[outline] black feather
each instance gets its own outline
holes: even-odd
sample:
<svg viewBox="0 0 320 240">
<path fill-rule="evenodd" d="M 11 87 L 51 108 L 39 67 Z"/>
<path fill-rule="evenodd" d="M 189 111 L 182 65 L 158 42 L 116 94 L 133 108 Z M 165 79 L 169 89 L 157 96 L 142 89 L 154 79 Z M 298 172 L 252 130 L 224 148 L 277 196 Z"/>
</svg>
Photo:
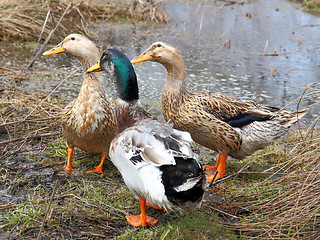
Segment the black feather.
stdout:
<svg viewBox="0 0 320 240">
<path fill-rule="evenodd" d="M 170 137 L 166 137 L 165 140 L 165 144 L 166 144 L 168 149 L 173 150 L 177 152 L 181 152 L 180 149 L 179 145 L 177 144 L 176 140 L 175 140 Z"/>
<path fill-rule="evenodd" d="M 233 127 L 238 127 L 240 128 L 245 126 L 253 122 L 258 121 L 265 121 L 270 119 L 269 117 L 267 118 L 262 118 L 247 116 L 243 116 L 242 118 L 234 120 L 227 122 L 227 123 Z"/>
<path fill-rule="evenodd" d="M 142 162 L 143 160 L 143 159 L 140 154 L 142 152 L 137 150 L 135 153 L 136 154 L 129 159 L 135 166 L 138 162 Z"/>
<path fill-rule="evenodd" d="M 204 193 L 204 190 L 202 186 L 202 183 L 205 176 L 201 166 L 200 166 L 196 160 L 192 158 L 184 159 L 181 157 L 175 157 L 176 165 L 164 165 L 159 168 L 162 172 L 162 181 L 165 188 L 165 193 L 169 201 L 178 206 L 184 204 L 189 201 L 194 202 L 200 201 Z M 186 191 L 182 191 L 178 192 L 174 188 L 182 185 L 187 182 L 187 179 L 195 178 L 200 176 L 197 184 L 192 188 Z"/>
</svg>

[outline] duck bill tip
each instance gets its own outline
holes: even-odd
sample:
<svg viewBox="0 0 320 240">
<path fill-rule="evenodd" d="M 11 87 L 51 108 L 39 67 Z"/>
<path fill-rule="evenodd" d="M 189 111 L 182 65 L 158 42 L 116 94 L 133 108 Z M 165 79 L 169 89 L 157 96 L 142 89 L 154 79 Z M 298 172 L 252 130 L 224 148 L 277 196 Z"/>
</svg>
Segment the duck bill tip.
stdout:
<svg viewBox="0 0 320 240">
<path fill-rule="evenodd" d="M 152 58 L 150 54 L 145 54 L 147 53 L 143 54 L 136 58 L 132 60 L 131 59 L 131 63 L 138 63 L 146 61 L 152 60 Z"/>
<path fill-rule="evenodd" d="M 61 46 L 57 46 L 53 48 L 44 52 L 42 55 L 45 56 L 53 55 L 55 54 L 64 53 L 65 51 L 65 49 Z"/>
<path fill-rule="evenodd" d="M 92 66 L 88 69 L 87 68 L 86 72 L 95 72 L 102 71 L 100 64 L 100 60 L 99 62 Z"/>
</svg>

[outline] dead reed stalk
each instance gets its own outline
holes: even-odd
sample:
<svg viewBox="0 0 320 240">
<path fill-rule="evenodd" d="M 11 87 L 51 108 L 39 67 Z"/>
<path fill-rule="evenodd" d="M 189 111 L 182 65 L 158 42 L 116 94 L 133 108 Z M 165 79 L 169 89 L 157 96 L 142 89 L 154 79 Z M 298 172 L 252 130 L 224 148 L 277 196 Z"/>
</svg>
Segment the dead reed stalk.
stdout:
<svg viewBox="0 0 320 240">
<path fill-rule="evenodd" d="M 61 134 L 60 125 L 60 118 L 63 107 L 56 103 L 62 100 L 57 96 L 50 92 L 50 98 L 44 94 L 24 92 L 16 89 L 12 84 L 12 78 L 19 78 L 19 73 L 10 72 L 11 75 L 6 75 L 10 80 L 1 86 L 0 103 L 0 160 L 5 160 L 22 152 L 27 152 L 42 151 L 43 147 L 42 142 L 55 137 Z"/>
<path fill-rule="evenodd" d="M 116 21 L 123 20 L 138 21 L 145 20 L 143 21 L 169 22 L 169 15 L 162 7 L 161 1 L 156 2 L 148 1 L 142 3 L 138 2 L 131 3 L 129 2 L 121 2 L 93 3 L 89 0 L 81 1 L 74 0 L 66 2 L 60 1 L 52 1 L 30 0 L 24 1 L 20 0 L 12 1 L 0 0 L 0 41 L 13 41 L 17 40 L 28 41 L 36 41 L 39 35 L 44 41 L 49 33 L 57 24 L 57 20 L 60 19 L 66 8 L 71 2 L 72 6 L 67 12 L 58 29 L 51 40 L 58 41 L 72 32 L 78 32 L 86 34 L 86 28 L 88 24 L 101 21 Z M 44 29 L 44 22 L 47 23 Z M 50 16 L 47 15 L 50 10 Z"/>
<path fill-rule="evenodd" d="M 236 205 L 240 206 L 252 212 L 249 216 L 243 218 L 239 221 L 235 223 L 228 223 L 226 227 L 240 231 L 249 238 L 268 239 L 298 239 L 302 238 L 307 239 L 316 239 L 320 237 L 320 133 L 316 127 L 317 117 L 315 121 L 307 131 L 300 130 L 301 137 L 293 142 L 289 143 L 288 149 L 292 149 L 286 155 L 287 160 L 266 171 L 270 173 L 269 177 L 250 190 L 248 190 L 249 194 L 245 195 L 246 201 L 241 200 L 241 195 L 234 198 L 239 200 Z M 303 99 L 312 97 L 313 101 L 319 104 L 320 93 L 319 88 L 320 84 L 316 83 L 308 86 L 302 95 L 298 105 Z"/>
</svg>

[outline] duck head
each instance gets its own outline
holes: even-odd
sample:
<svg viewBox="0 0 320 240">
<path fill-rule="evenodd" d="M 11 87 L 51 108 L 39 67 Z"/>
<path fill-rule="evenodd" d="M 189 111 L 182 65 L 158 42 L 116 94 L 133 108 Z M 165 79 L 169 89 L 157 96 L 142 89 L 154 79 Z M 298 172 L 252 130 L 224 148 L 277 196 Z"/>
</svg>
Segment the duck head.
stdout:
<svg viewBox="0 0 320 240">
<path fill-rule="evenodd" d="M 130 61 L 126 55 L 122 52 L 116 49 L 108 49 L 103 52 L 98 63 L 88 69 L 87 68 L 87 72 L 102 71 L 106 71 L 110 77 L 115 83 L 117 87 L 119 96 L 122 100 L 129 101 L 139 100 L 138 87 L 136 75 L 132 65 Z"/>
<path fill-rule="evenodd" d="M 47 56 L 61 53 L 65 53 L 73 56 L 79 59 L 82 63 L 85 69 L 97 62 L 99 58 L 100 54 L 98 49 L 94 43 L 86 37 L 80 34 L 70 34 L 61 42 L 53 48 L 43 53 L 44 56 Z"/>
<path fill-rule="evenodd" d="M 166 43 L 164 43 L 159 41 L 154 43 L 139 56 L 131 61 L 131 63 L 137 63 L 147 61 L 151 61 L 158 62 L 166 66 L 166 65 L 171 64 L 178 59 L 183 61 L 181 55 L 177 49 Z"/>
</svg>

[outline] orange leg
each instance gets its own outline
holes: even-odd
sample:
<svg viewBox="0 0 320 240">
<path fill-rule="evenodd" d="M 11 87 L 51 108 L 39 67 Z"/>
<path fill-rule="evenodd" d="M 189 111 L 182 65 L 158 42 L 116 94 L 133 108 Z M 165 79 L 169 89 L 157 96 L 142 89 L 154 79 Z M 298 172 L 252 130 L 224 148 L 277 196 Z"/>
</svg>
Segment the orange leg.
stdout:
<svg viewBox="0 0 320 240">
<path fill-rule="evenodd" d="M 217 169 L 220 163 L 220 155 L 219 153 L 218 159 L 216 165 L 217 166 L 213 166 L 205 165 L 202 167 L 206 169 L 204 170 L 207 172 L 213 172 L 217 171 Z"/>
<path fill-rule="evenodd" d="M 158 221 L 158 220 L 148 216 L 147 217 L 145 209 L 146 203 L 146 199 L 142 198 L 140 198 L 139 201 L 141 210 L 141 214 L 140 215 L 132 216 L 126 216 L 128 223 L 136 227 L 142 226 L 146 227 L 147 226 L 151 226 L 157 223 Z"/>
<path fill-rule="evenodd" d="M 86 171 L 86 173 L 91 172 L 103 173 L 102 168 L 105 160 L 108 155 L 108 153 L 104 155 L 103 155 L 101 159 L 101 161 L 99 165 L 95 167 L 95 169 L 88 171 Z"/>
<path fill-rule="evenodd" d="M 71 161 L 73 153 L 73 149 L 75 148 L 72 147 L 68 147 L 68 156 L 66 168 L 67 171 L 70 170 L 74 169 L 75 167 L 72 163 Z"/>
<path fill-rule="evenodd" d="M 219 154 L 216 166 L 204 166 L 206 169 L 206 177 L 208 182 L 212 182 L 213 178 L 216 180 L 222 177 L 225 173 L 225 166 L 227 158 L 228 155 L 223 155 L 219 153 Z M 212 171 L 216 171 L 218 172 L 217 174 L 213 174 Z"/>
<path fill-rule="evenodd" d="M 164 210 L 165 212 L 165 209 L 154 205 L 152 205 L 148 203 L 146 203 L 146 206 L 152 207 L 152 208 L 160 210 Z"/>
</svg>

